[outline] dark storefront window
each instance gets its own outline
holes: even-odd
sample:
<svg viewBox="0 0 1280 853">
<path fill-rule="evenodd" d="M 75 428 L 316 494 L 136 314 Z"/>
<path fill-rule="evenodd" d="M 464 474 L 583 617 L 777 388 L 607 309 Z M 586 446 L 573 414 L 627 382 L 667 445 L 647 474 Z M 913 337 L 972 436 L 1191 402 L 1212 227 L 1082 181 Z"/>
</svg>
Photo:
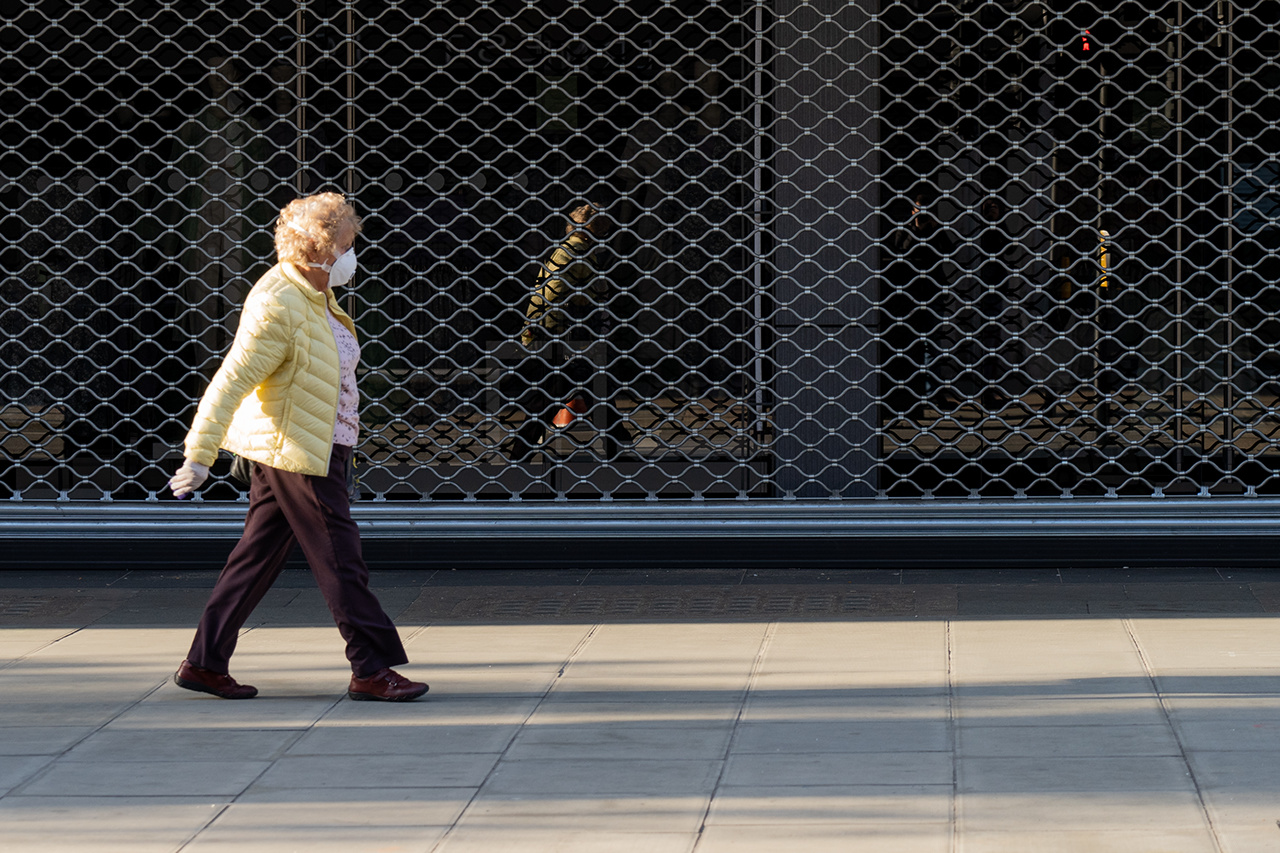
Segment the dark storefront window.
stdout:
<svg viewBox="0 0 1280 853">
<path fill-rule="evenodd" d="M 233 336 L 240 300 L 271 260 L 274 213 L 295 194 L 346 191 L 366 219 L 359 276 L 343 298 L 363 333 L 361 482 L 366 500 L 1028 498 L 1276 493 L 1278 134 L 1280 3 L 923 3 L 774 0 L 642 5 L 566 0 L 385 4 L 234 2 L 37 3 L 0 27 L 3 462 L 0 495 L 16 501 L 140 501 L 161 497 L 198 398 Z M 580 298 L 565 304 L 563 325 L 522 343 L 539 269 L 563 238 L 567 214 L 589 201 L 607 223 Z M 212 501 L 241 497 L 225 476 L 205 490 Z"/>
</svg>

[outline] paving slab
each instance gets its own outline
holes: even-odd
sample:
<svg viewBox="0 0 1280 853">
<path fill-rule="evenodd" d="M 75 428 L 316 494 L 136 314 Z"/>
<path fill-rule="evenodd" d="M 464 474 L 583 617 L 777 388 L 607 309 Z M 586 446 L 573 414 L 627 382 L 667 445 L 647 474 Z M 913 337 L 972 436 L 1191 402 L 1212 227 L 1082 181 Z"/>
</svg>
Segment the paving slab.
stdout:
<svg viewBox="0 0 1280 853">
<path fill-rule="evenodd" d="M 1102 727 L 1139 725 L 1161 726 L 1167 723 L 1167 708 L 1150 688 L 1149 680 L 1141 677 L 1134 686 L 1146 686 L 1146 692 L 1097 694 L 1098 684 L 1088 684 L 1074 687 L 1056 682 L 1050 684 L 994 685 L 974 685 L 956 688 L 952 713 L 959 726 L 1015 726 L 1030 725 L 1045 726 L 1096 725 Z"/>
<path fill-rule="evenodd" d="M 543 699 L 538 695 L 514 695 L 480 696 L 437 691 L 433 689 L 423 699 L 408 703 L 376 703 L 340 701 L 332 705 L 315 724 L 316 729 L 332 726 L 354 729 L 387 726 L 484 726 L 507 727 L 522 725 L 542 705 Z"/>
<path fill-rule="evenodd" d="M 803 688 L 791 690 L 761 689 L 760 684 L 777 681 L 766 677 L 757 678 L 742 708 L 741 719 L 745 722 L 759 722 L 856 721 L 861 722 L 931 720 L 946 720 L 951 713 L 953 698 L 946 693 L 945 673 L 941 673 L 942 683 L 936 692 L 915 690 L 883 693 L 874 690 L 866 691 L 851 687 Z"/>
<path fill-rule="evenodd" d="M 516 736 L 504 753 L 504 761 L 601 758 L 622 760 L 639 759 L 721 759 L 724 755 L 735 730 L 731 722 L 709 723 L 663 721 L 659 724 L 613 723 L 589 722 L 553 725 L 545 723 L 526 726 Z"/>
<path fill-rule="evenodd" d="M 229 809 L 225 816 L 218 819 L 182 848 L 183 853 L 206 853 L 214 851 L 279 850 L 304 851 L 308 853 L 386 853 L 390 851 L 431 850 L 448 831 L 448 826 L 426 827 L 414 825 L 379 824 L 354 827 L 272 822 L 268 816 L 249 815 Z"/>
<path fill-rule="evenodd" d="M 241 794 L 228 808 L 228 812 L 238 812 L 235 824 L 271 823 L 318 827 L 354 827 L 384 825 L 451 826 L 474 799 L 475 788 L 423 787 L 317 788 L 298 788 L 278 789 L 258 787 Z"/>
<path fill-rule="evenodd" d="M 764 779 L 776 785 L 825 787 L 859 785 L 910 786 L 952 784 L 953 762 L 950 751 L 915 751 L 843 753 L 808 752 L 788 753 L 780 750 L 775 753 L 733 753 L 726 762 L 722 783 L 727 786 L 745 786 Z"/>
<path fill-rule="evenodd" d="M 518 824 L 514 826 L 489 826 L 474 827 L 458 825 L 434 850 L 438 853 L 571 853 L 690 853 L 699 839 L 697 833 L 649 832 L 623 832 L 612 830 L 527 828 Z"/>
<path fill-rule="evenodd" d="M 157 729 L 140 728 L 129 724 L 109 724 L 82 740 L 58 759 L 62 762 L 154 762 L 158 761 L 191 762 L 197 766 L 207 762 L 239 762 L 272 761 L 284 754 L 288 748 L 301 734 L 299 730 L 203 728 L 189 729 L 168 727 Z"/>
<path fill-rule="evenodd" d="M 639 702 L 699 701 L 704 696 L 708 701 L 718 696 L 740 704 L 748 689 L 749 673 L 740 671 L 727 673 L 710 670 L 701 674 L 668 674 L 657 672 L 648 677 L 637 675 L 629 667 L 621 667 L 613 672 L 592 676 L 573 677 L 567 671 L 564 676 L 551 678 L 547 687 L 564 700 L 597 701 L 613 697 Z"/>
<path fill-rule="evenodd" d="M 1253 791 L 1236 790 L 1214 787 L 1203 792 L 1209 814 L 1217 830 L 1228 835 L 1252 836 L 1259 834 L 1269 837 L 1271 845 L 1276 846 L 1276 839 L 1280 834 L 1280 806 L 1273 791 L 1265 788 Z"/>
<path fill-rule="evenodd" d="M 1180 619 L 1131 619 L 1133 631 L 1154 673 L 1161 676 L 1175 671 L 1200 670 L 1216 671 L 1265 670 L 1273 673 L 1280 670 L 1280 620 L 1266 619 L 1249 619 L 1236 616 L 1219 618 L 1191 617 Z M 1186 642 L 1187 631 L 1192 631 L 1197 639 L 1194 644 Z"/>
<path fill-rule="evenodd" d="M 1176 723 L 1184 721 L 1265 722 L 1280 720 L 1280 694 L 1258 694 L 1208 695 L 1165 695 L 1162 700 L 1170 718 Z"/>
<path fill-rule="evenodd" d="M 1280 612 L 1280 581 L 1268 581 L 1252 582 L 1248 583 L 1249 590 L 1265 612 L 1274 613 Z"/>
<path fill-rule="evenodd" d="M 506 667 L 527 666 L 560 668 L 591 632 L 591 624 L 579 625 L 519 625 L 505 626 L 503 631 L 495 632 L 491 625 L 452 625 L 445 629 L 430 624 L 406 641 L 406 648 L 412 651 L 414 662 L 439 668 L 467 668 L 483 665 Z"/>
<path fill-rule="evenodd" d="M 1280 744 L 1275 744 L 1271 750 L 1236 751 L 1199 750 L 1188 753 L 1188 761 L 1198 786 L 1207 796 L 1224 801 L 1251 802 L 1252 798 L 1270 796 L 1275 809 L 1280 812 Z M 1280 813 L 1275 818 L 1280 821 Z"/>
<path fill-rule="evenodd" d="M 1152 676 L 1161 696 L 1176 699 L 1180 697 L 1197 697 L 1242 698 L 1263 695 L 1280 695 L 1280 666 L 1276 669 L 1260 668 L 1247 670 L 1239 669 L 1179 669 Z"/>
<path fill-rule="evenodd" d="M 1020 673 L 1005 675 L 993 671 L 980 680 L 963 680 L 953 674 L 952 693 L 958 715 L 979 709 L 993 709 L 996 714 L 1016 715 L 1018 707 L 1024 703 L 1027 710 L 1046 707 L 1052 702 L 1064 708 L 1072 705 L 1081 710 L 1091 707 L 1108 708 L 1114 713 L 1125 707 L 1137 710 L 1145 706 L 1151 708 L 1158 716 L 1150 722 L 1158 722 L 1164 719 L 1164 711 L 1158 700 L 1168 693 L 1161 692 L 1148 674 L 1137 672 L 1113 672 L 1106 673 L 1041 677 Z"/>
<path fill-rule="evenodd" d="M 288 625 L 262 624 L 242 631 L 238 640 L 233 666 L 238 671 L 243 667 L 263 666 L 280 672 L 288 656 L 304 655 L 301 659 L 295 659 L 295 666 L 304 669 L 308 666 L 321 665 L 339 672 L 343 671 L 345 644 L 326 611 L 324 623 L 317 620 L 301 625 Z M 186 635 L 183 652 L 190 643 L 193 630 Z M 331 653 L 337 653 L 338 661 L 332 662 Z"/>
<path fill-rule="evenodd" d="M 0 792 L 11 792 L 51 765 L 54 760 L 52 756 L 42 755 L 21 755 L 19 756 L 6 756 L 0 764 Z"/>
<path fill-rule="evenodd" d="M 513 740 L 521 730 L 520 721 L 501 724 L 442 725 L 423 720 L 397 725 L 376 721 L 352 719 L 346 724 L 335 724 L 331 719 L 309 729 L 287 749 L 290 756 L 392 755 L 407 754 L 425 758 L 450 753 L 475 753 L 500 754 L 508 750 Z"/>
<path fill-rule="evenodd" d="M 52 628 L 4 627 L 0 632 L 0 667 L 33 653 L 67 636 L 75 629 Z"/>
<path fill-rule="evenodd" d="M 317 788 L 336 790 L 396 787 L 416 788 L 433 787 L 455 788 L 464 787 L 478 787 L 492 771 L 499 758 L 498 753 L 453 753 L 422 756 L 402 753 L 367 755 L 286 755 L 270 764 L 253 781 L 253 790 L 268 791 Z"/>
<path fill-rule="evenodd" d="M 345 694 L 338 693 L 303 696 L 275 695 L 267 692 L 252 700 L 230 702 L 180 688 L 167 680 L 144 701 L 132 703 L 109 721 L 116 728 L 130 727 L 159 732 L 171 729 L 187 730 L 196 729 L 273 729 L 304 730 L 317 723 Z M 260 688 L 269 691 L 272 684 L 262 681 Z"/>
<path fill-rule="evenodd" d="M 260 760 L 202 761 L 105 760 L 101 761 L 55 761 L 36 777 L 15 790 L 24 795 L 52 797 L 101 797 L 112 796 L 145 797 L 187 796 L 210 797 L 235 797 L 272 766 L 269 762 Z"/>
<path fill-rule="evenodd" d="M 652 833 L 658 828 L 667 833 L 678 833 L 693 836 L 698 832 L 708 811 L 710 795 L 671 796 L 585 797 L 557 797 L 545 795 L 508 796 L 486 794 L 475 798 L 458 821 L 459 827 L 501 829 L 516 833 L 527 829 L 582 833 Z"/>
<path fill-rule="evenodd" d="M 1195 785 L 1182 756 L 1158 756 L 1130 755 L 1123 756 L 1051 757 L 1034 755 L 1010 757 L 973 757 L 960 764 L 958 778 L 959 790 L 963 793 L 1051 793 L 1128 794 L 1136 792 L 1165 792 L 1194 793 Z"/>
<path fill-rule="evenodd" d="M 831 720 L 796 722 L 776 721 L 767 722 L 742 721 L 734 734 L 733 754 L 770 753 L 781 752 L 791 754 L 822 753 L 925 752 L 944 752 L 950 749 L 951 728 L 944 715 L 940 719 L 876 720 Z"/>
<path fill-rule="evenodd" d="M 889 696 L 946 696 L 950 691 L 947 668 L 941 667 L 935 670 L 926 668 L 902 670 L 775 672 L 758 674 L 752 681 L 752 696 L 785 698 L 790 696 L 821 695 L 867 698 Z"/>
<path fill-rule="evenodd" d="M 711 790 L 721 771 L 722 761 L 717 759 L 628 758 L 593 757 L 582 759 L 559 759 L 503 760 L 485 782 L 482 792 L 485 796 L 504 795 L 520 795 L 597 797 L 693 795 Z"/>
<path fill-rule="evenodd" d="M 780 850 L 802 850 L 806 853 L 848 853 L 852 850 L 865 850 L 877 853 L 947 853 L 951 850 L 952 833 L 949 825 L 924 823 L 906 826 L 898 823 L 879 825 L 852 822 L 843 824 L 827 824 L 801 825 L 786 823 L 779 825 L 709 825 L 698 840 L 697 853 L 775 853 Z"/>
<path fill-rule="evenodd" d="M 579 726 L 625 724 L 642 725 L 669 725 L 677 726 L 696 723 L 721 723 L 732 724 L 743 713 L 742 704 L 737 697 L 723 697 L 718 701 L 697 698 L 684 702 L 669 696 L 649 701 L 635 701 L 615 693 L 593 701 L 558 692 L 550 692 L 538 705 L 536 711 L 527 719 L 526 726 Z"/>
<path fill-rule="evenodd" d="M 933 824 L 935 830 L 949 826 L 953 799 L 953 787 L 949 784 L 927 785 L 858 785 L 836 786 L 807 785 L 791 786 L 764 784 L 745 786 L 728 785 L 720 787 L 706 820 L 708 826 L 793 826 L 806 827 L 818 824 L 883 826 L 891 824 Z"/>
<path fill-rule="evenodd" d="M 1280 719 L 1259 720 L 1255 717 L 1240 719 L 1225 712 L 1219 719 L 1179 721 L 1175 727 L 1183 749 L 1189 753 L 1242 751 L 1246 752 L 1273 751 L 1280 747 Z"/>
<path fill-rule="evenodd" d="M 1076 619 L 1044 619 L 1029 623 L 1021 620 L 957 621 L 952 627 L 952 664 L 957 684 L 997 675 L 1002 681 L 1021 675 L 1041 680 L 1050 675 L 1065 677 L 1103 672 L 1144 673 L 1142 660 L 1122 619 Z"/>
<path fill-rule="evenodd" d="M 961 835 L 984 831 L 1015 832 L 1038 832 L 1042 831 L 1071 832 L 1083 829 L 1123 831 L 1137 829 L 1156 831 L 1174 828 L 1183 829 L 1192 834 L 1208 832 L 1209 823 L 1194 790 L 1175 792 L 1107 791 L 1057 791 L 1026 793 L 1022 792 L 962 793 L 957 802 L 958 829 Z"/>
<path fill-rule="evenodd" d="M 1215 826 L 1215 833 L 1225 853 L 1268 853 L 1275 849 L 1276 828 L 1273 822 L 1267 822 L 1267 825 L 1245 828 Z"/>
<path fill-rule="evenodd" d="M 0 837 L 6 850 L 66 853 L 132 853 L 172 853 L 203 830 L 225 806 L 226 801 L 195 797 L 154 796 L 54 797 L 22 795 L 0 798 Z"/>
<path fill-rule="evenodd" d="M 1076 830 L 1022 829 L 1014 831 L 997 831 L 965 832 L 960 835 L 957 853 L 1026 853 L 1031 850 L 1040 853 L 1217 853 L 1219 848 L 1213 835 L 1207 831 L 1192 832 L 1185 829 L 1105 830 L 1084 828 Z"/>
<path fill-rule="evenodd" d="M 42 755 L 55 756 L 67 750 L 97 730 L 97 726 L 25 726 L 0 723 L 0 756 L 38 756 Z"/>
<path fill-rule="evenodd" d="M 524 671 L 508 671 L 494 667 L 484 667 L 471 670 L 453 668 L 435 672 L 429 667 L 411 666 L 402 668 L 403 674 L 428 683 L 431 689 L 423 703 L 434 703 L 441 696 L 468 698 L 523 698 L 536 700 L 546 695 L 556 681 L 557 673 L 553 671 L 528 672 Z"/>
<path fill-rule="evenodd" d="M 946 669 L 948 652 L 946 623 L 942 621 L 922 622 L 883 621 L 870 623 L 828 621 L 816 623 L 783 623 L 776 625 L 770 633 L 759 668 L 760 675 L 840 672 L 859 673 L 916 671 L 941 672 Z"/>
<path fill-rule="evenodd" d="M 1103 725 L 1092 721 L 1082 724 L 1065 724 L 1055 721 L 1033 725 L 971 725 L 961 724 L 957 726 L 957 753 L 964 757 L 1024 757 L 1151 756 L 1178 756 L 1183 748 L 1172 727 L 1166 724 Z"/>
</svg>

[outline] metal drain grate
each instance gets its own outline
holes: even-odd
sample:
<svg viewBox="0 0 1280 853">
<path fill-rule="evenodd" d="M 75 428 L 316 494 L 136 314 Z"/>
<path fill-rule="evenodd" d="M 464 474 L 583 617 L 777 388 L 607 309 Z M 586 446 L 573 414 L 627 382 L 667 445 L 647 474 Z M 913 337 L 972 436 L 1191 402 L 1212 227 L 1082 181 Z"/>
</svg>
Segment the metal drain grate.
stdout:
<svg viewBox="0 0 1280 853">
<path fill-rule="evenodd" d="M 820 618 L 853 615 L 873 616 L 925 612 L 947 612 L 955 609 L 955 588 L 945 587 L 921 603 L 912 589 L 895 589 L 871 593 L 823 593 L 778 591 L 744 594 L 733 587 L 694 590 L 678 595 L 630 591 L 609 594 L 593 591 L 589 594 L 577 589 L 550 596 L 513 587 L 501 589 L 487 589 L 481 593 L 455 592 L 456 598 L 442 599 L 431 610 L 415 613 L 414 618 L 468 619 L 501 621 L 546 619 L 565 621 L 666 620 L 705 620 L 755 618 Z"/>
<path fill-rule="evenodd" d="M 93 601 L 91 597 L 83 596 L 53 595 L 55 596 L 0 596 L 0 618 L 19 622 L 27 620 L 35 621 L 67 617 L 74 614 Z"/>
</svg>

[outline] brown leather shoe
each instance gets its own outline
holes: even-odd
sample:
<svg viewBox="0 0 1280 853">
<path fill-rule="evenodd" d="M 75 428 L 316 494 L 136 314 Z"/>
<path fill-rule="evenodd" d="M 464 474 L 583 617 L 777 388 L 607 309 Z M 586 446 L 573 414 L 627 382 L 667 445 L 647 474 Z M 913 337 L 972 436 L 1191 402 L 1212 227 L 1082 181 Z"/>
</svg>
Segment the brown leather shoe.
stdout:
<svg viewBox="0 0 1280 853">
<path fill-rule="evenodd" d="M 194 665 L 184 660 L 173 678 L 177 685 L 186 689 L 207 693 L 226 699 L 246 699 L 255 697 L 258 692 L 254 686 L 238 684 L 230 675 L 217 673 Z"/>
<path fill-rule="evenodd" d="M 348 691 L 349 698 L 356 700 L 398 701 L 410 701 L 428 693 L 428 684 L 411 681 L 389 668 L 384 668 L 370 676 L 363 678 L 358 677 L 353 674 Z"/>
</svg>

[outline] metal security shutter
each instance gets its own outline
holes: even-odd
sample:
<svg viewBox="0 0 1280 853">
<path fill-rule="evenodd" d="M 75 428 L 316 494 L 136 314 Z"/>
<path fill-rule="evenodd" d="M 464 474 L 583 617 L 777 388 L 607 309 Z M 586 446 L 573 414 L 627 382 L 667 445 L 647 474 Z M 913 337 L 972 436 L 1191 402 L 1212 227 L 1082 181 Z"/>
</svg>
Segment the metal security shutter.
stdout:
<svg viewBox="0 0 1280 853">
<path fill-rule="evenodd" d="M 852 3 L 839 0 L 628 4 L 583 0 L 358 4 L 333 2 L 46 2 L 24 5 L 0 27 L 0 184 L 3 496 L 14 504 L 147 502 L 162 498 L 196 402 L 230 342 L 244 293 L 271 262 L 274 213 L 296 194 L 340 189 L 367 219 L 357 279 L 343 296 L 363 335 L 361 483 L 365 501 L 829 501 L 1275 495 L 1277 370 L 1279 3 Z M 590 292 L 563 330 L 533 348 L 519 342 L 538 270 L 563 237 L 567 214 L 591 201 L 614 226 L 597 247 Z M 202 495 L 210 503 L 243 500 L 233 481 L 220 477 Z M 578 392 L 586 411 L 559 428 L 551 417 Z"/>
</svg>

